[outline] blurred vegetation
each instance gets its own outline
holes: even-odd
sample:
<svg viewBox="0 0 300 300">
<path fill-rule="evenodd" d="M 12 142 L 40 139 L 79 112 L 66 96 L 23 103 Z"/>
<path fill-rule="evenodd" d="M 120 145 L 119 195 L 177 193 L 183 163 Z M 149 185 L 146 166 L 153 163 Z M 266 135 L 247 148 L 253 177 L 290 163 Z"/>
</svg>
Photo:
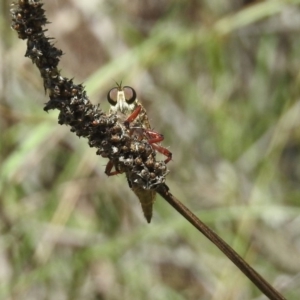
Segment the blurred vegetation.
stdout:
<svg viewBox="0 0 300 300">
<path fill-rule="evenodd" d="M 260 273 L 289 299 L 299 299 L 300 289 L 300 102 L 299 98 L 300 64 L 300 1 L 292 0 L 265 1 L 129 0 L 94 1 L 67 0 L 63 1 L 46 1 L 45 9 L 49 20 L 49 35 L 55 37 L 57 46 L 64 51 L 60 67 L 64 76 L 75 77 L 76 82 L 84 82 L 93 102 L 108 110 L 105 93 L 119 81 L 134 87 L 147 110 L 153 127 L 166 136 L 163 144 L 173 152 L 167 183 L 176 196 L 233 247 Z M 16 33 L 10 30 L 9 1 L 1 2 L 0 79 L 1 168 L 0 179 L 0 299 L 205 299 L 265 299 L 247 278 L 218 250 L 160 198 L 156 199 L 153 221 L 149 226 L 144 219 L 139 202 L 129 188 L 124 175 L 107 178 L 104 172 L 106 160 L 99 158 L 83 139 L 79 139 L 67 129 L 57 124 L 57 112 L 45 113 L 42 108 L 47 99 L 37 69 L 25 57 L 25 42 L 17 39 Z"/>
</svg>

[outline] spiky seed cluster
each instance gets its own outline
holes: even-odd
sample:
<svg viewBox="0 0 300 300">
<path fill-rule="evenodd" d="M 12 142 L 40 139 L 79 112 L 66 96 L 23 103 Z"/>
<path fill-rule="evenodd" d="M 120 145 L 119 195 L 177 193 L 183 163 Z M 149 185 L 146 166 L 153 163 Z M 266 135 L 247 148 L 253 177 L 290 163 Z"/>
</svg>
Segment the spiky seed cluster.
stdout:
<svg viewBox="0 0 300 300">
<path fill-rule="evenodd" d="M 72 79 L 68 79 L 61 76 L 57 68 L 62 51 L 58 49 L 50 42 L 52 38 L 46 37 L 42 26 L 48 23 L 44 13 L 43 4 L 38 0 L 21 0 L 13 4 L 11 9 L 12 21 L 12 28 L 17 32 L 20 39 L 27 39 L 27 49 L 26 54 L 39 69 L 44 82 L 45 91 L 48 91 L 50 99 L 45 105 L 44 110 L 58 109 L 60 111 L 58 123 L 71 126 L 71 131 L 76 133 L 77 136 L 87 138 L 91 147 L 97 148 L 97 154 L 107 158 L 112 161 L 115 167 L 118 171 L 126 173 L 131 187 L 136 186 L 145 189 L 154 189 L 159 185 L 164 183 L 166 175 L 168 171 L 165 163 L 161 161 L 156 161 L 156 152 L 151 146 L 145 138 L 130 135 L 130 128 L 119 120 L 116 114 L 105 114 L 99 107 L 99 105 L 93 105 L 88 98 L 82 84 L 74 84 Z"/>
</svg>

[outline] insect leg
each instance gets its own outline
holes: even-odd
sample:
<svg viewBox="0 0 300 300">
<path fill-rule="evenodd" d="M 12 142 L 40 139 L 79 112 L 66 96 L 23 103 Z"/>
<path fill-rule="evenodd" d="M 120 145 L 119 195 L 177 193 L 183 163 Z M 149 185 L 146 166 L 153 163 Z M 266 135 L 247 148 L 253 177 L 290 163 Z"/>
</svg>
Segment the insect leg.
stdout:
<svg viewBox="0 0 300 300">
<path fill-rule="evenodd" d="M 114 163 L 111 159 L 107 164 L 105 170 L 105 174 L 108 176 L 113 176 L 121 173 L 121 172 L 117 170 L 113 171 L 112 170 L 113 166 L 114 168 Z"/>
<path fill-rule="evenodd" d="M 172 158 L 172 153 L 167 149 L 166 148 L 156 144 L 164 140 L 164 136 L 154 131 L 150 130 L 145 130 L 145 132 L 148 138 L 148 142 L 153 148 L 167 157 L 167 159 L 163 162 L 168 163 Z"/>
<path fill-rule="evenodd" d="M 129 116 L 124 122 L 125 126 L 127 126 L 136 119 L 140 112 L 142 107 L 140 106 L 142 105 L 138 105 L 136 108 Z"/>
<path fill-rule="evenodd" d="M 171 152 L 166 148 L 161 146 L 154 143 L 153 145 L 152 143 L 152 146 L 153 148 L 167 157 L 167 159 L 165 159 L 164 163 L 168 163 L 172 158 L 172 152 Z"/>
</svg>

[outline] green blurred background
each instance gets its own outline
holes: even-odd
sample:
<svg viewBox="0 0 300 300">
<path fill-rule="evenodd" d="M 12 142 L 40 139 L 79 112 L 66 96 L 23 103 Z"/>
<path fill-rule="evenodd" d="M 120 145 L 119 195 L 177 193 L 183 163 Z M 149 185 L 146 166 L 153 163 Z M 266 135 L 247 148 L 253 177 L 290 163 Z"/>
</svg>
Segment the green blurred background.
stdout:
<svg viewBox="0 0 300 300">
<path fill-rule="evenodd" d="M 261 274 L 290 300 L 300 298 L 300 102 L 299 98 L 300 64 L 300 1 L 213 0 L 209 1 L 186 0 L 84 0 L 45 1 L 46 14 L 50 22 L 48 34 L 56 38 L 56 46 L 64 51 L 60 66 L 63 75 L 85 83 L 91 101 L 107 111 L 106 93 L 118 81 L 135 88 L 147 111 L 154 129 L 166 136 L 163 144 L 173 152 L 167 183 L 174 194 L 224 239 Z M 47 100 L 38 71 L 25 56 L 26 45 L 10 28 L 9 1 L 1 0 L 0 23 L 0 112 L 1 116 L 0 239 L 0 299 L 156 299 L 229 299 L 266 299 L 242 273 L 213 245 L 201 235 L 160 197 L 156 199 L 152 223 L 148 225 L 144 219 L 138 200 L 128 187 L 124 175 L 107 178 L 104 172 L 106 160 L 97 156 L 84 139 L 79 139 L 66 128 L 57 124 L 58 112 L 45 113 L 42 106 Z"/>
</svg>

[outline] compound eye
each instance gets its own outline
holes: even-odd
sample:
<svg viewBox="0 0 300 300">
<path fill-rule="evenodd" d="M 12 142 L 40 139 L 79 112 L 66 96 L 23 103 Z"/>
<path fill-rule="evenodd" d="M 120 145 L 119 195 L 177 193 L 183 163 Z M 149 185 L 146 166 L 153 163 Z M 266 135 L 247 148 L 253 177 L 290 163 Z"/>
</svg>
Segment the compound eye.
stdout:
<svg viewBox="0 0 300 300">
<path fill-rule="evenodd" d="M 118 91 L 119 91 L 117 87 L 115 87 L 113 88 L 109 91 L 107 95 L 107 99 L 110 104 L 114 106 L 117 104 Z"/>
<path fill-rule="evenodd" d="M 124 96 L 125 94 L 125 99 L 128 104 L 132 104 L 136 99 L 136 93 L 134 89 L 128 86 L 124 86 L 123 88 Z"/>
</svg>

